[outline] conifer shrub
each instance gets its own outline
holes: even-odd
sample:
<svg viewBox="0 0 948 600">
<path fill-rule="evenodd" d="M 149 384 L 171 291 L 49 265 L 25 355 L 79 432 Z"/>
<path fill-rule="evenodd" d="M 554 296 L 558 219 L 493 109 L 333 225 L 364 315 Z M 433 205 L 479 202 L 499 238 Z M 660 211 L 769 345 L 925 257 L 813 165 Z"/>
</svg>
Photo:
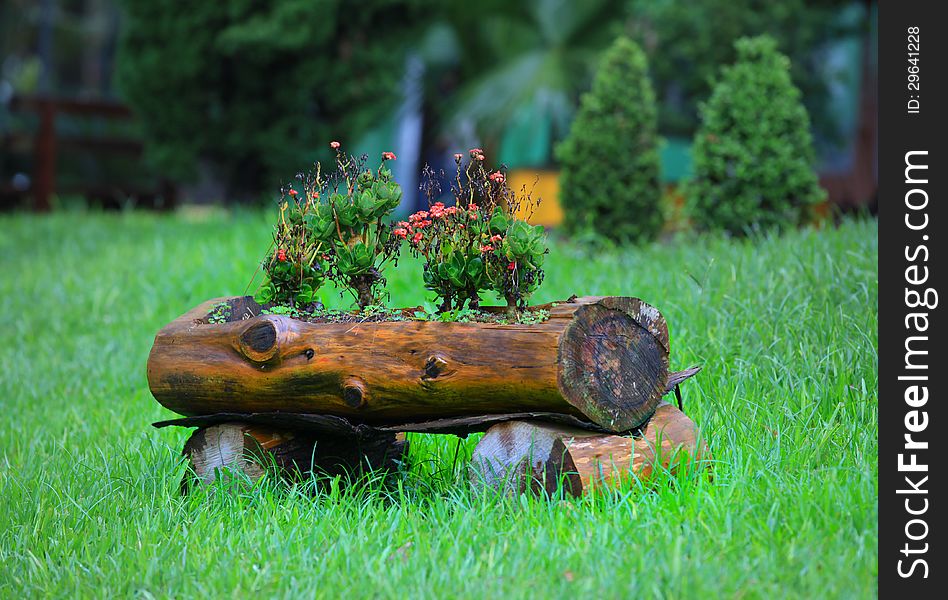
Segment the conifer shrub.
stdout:
<svg viewBox="0 0 948 600">
<path fill-rule="evenodd" d="M 737 59 L 733 65 L 723 67 L 709 99 L 700 108 L 702 122 L 694 138 L 694 175 L 685 187 L 689 215 L 699 229 L 723 230 L 739 235 L 755 228 L 785 228 L 800 225 L 811 218 L 813 206 L 825 199 L 825 191 L 819 187 L 814 168 L 814 154 L 808 114 L 801 101 L 801 94 L 790 79 L 790 60 L 777 50 L 776 42 L 768 36 L 739 39 L 735 44 Z"/>
<path fill-rule="evenodd" d="M 560 177 L 560 198 L 564 213 L 564 228 L 571 234 L 593 232 L 617 242 L 644 241 L 656 236 L 663 223 L 660 205 L 659 160 L 655 97 L 648 73 L 646 57 L 638 45 L 626 38 L 620 36 L 605 54 L 590 91 L 584 95 L 568 136 L 557 148 L 556 154 L 562 165 Z"/>
</svg>

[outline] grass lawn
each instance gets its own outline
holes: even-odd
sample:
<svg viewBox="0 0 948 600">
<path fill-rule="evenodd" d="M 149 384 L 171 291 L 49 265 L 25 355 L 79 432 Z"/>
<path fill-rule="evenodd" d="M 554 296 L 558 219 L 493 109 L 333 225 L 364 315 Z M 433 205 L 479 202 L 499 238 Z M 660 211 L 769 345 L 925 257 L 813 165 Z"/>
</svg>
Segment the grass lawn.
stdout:
<svg viewBox="0 0 948 600">
<path fill-rule="evenodd" d="M 151 428 L 150 423 L 173 415 L 153 401 L 145 380 L 145 362 L 154 334 L 164 324 L 208 297 L 242 293 L 268 243 L 268 215 L 244 213 L 206 221 L 146 214 L 108 215 L 63 212 L 49 217 L 0 216 L 0 336 L 0 597 L 81 596 L 181 597 L 271 595 L 282 597 L 640 597 L 862 597 L 875 595 L 877 566 L 877 227 L 874 221 L 847 221 L 839 229 L 809 230 L 747 242 L 714 237 L 683 239 L 632 250 L 593 254 L 564 243 L 555 243 L 538 301 L 563 299 L 574 293 L 636 295 L 660 307 L 670 324 L 673 369 L 701 363 L 705 370 L 683 386 L 685 409 L 705 431 L 716 458 L 714 482 L 684 478 L 650 490 L 634 485 L 615 495 L 551 501 L 527 497 L 500 499 L 470 490 L 460 468 L 451 472 L 456 437 L 413 437 L 412 466 L 394 493 L 362 489 L 316 496 L 273 484 L 180 497 L 180 449 L 189 431 Z M 391 305 L 414 305 L 426 300 L 416 265 L 407 260 L 390 278 Z M 473 436 L 461 448 L 469 454 L 477 440 Z"/>
</svg>

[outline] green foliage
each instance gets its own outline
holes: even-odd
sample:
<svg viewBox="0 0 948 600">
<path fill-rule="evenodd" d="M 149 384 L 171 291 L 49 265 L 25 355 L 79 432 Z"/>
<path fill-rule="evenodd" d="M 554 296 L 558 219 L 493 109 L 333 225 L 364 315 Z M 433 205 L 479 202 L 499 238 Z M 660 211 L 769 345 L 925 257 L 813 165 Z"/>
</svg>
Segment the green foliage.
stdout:
<svg viewBox="0 0 948 600">
<path fill-rule="evenodd" d="M 591 91 L 582 97 L 580 109 L 567 138 L 558 147 L 556 153 L 562 165 L 560 186 L 565 228 L 575 234 L 590 230 L 618 242 L 647 240 L 655 236 L 663 224 L 660 207 L 659 162 L 655 99 L 648 77 L 645 55 L 635 43 L 626 38 L 619 38 L 605 54 Z"/>
<path fill-rule="evenodd" d="M 425 287 L 442 298 L 441 312 L 468 304 L 472 310 L 478 308 L 480 291 L 493 290 L 505 298 L 512 312 L 520 312 L 543 278 L 542 263 L 547 250 L 543 226 L 532 226 L 518 216 L 523 201 L 532 202 L 529 195 L 519 199 L 508 187 L 502 171 L 488 172 L 483 165 L 484 156 L 479 149 L 472 150 L 472 159 L 465 170 L 458 158 L 455 195 L 458 205 L 447 207 L 440 201 L 393 227 L 384 222 L 399 204 L 403 193 L 384 163 L 397 157 L 391 152 L 382 153 L 382 163 L 376 172 L 365 169 L 365 156 L 358 159 L 339 150 L 340 143 L 331 142 L 337 153 L 335 170 L 325 177 L 319 164 L 314 172 L 298 174 L 300 191 L 293 187 L 283 189 L 271 253 L 263 263 L 265 278 L 255 296 L 258 302 L 295 305 L 312 303 L 325 277 L 351 293 L 365 316 L 374 317 L 385 281 L 382 269 L 397 256 L 402 240 L 409 240 L 414 254 L 425 258 L 423 277 Z"/>
<path fill-rule="evenodd" d="M 401 222 L 395 232 L 401 237 L 409 238 L 413 253 L 424 258 L 423 277 L 425 288 L 434 292 L 439 299 L 441 312 L 448 312 L 455 306 L 460 309 L 467 301 L 473 309 L 479 305 L 481 291 L 491 288 L 488 276 L 488 253 L 495 250 L 490 241 L 491 234 L 486 213 L 475 203 L 462 204 L 446 207 L 441 202 L 433 204 L 428 211 L 421 211 L 410 216 L 408 222 Z"/>
<path fill-rule="evenodd" d="M 549 251 L 544 228 L 540 225 L 530 225 L 525 220 L 510 218 L 499 247 L 503 256 L 503 261 L 493 261 L 490 276 L 494 291 L 507 300 L 508 306 L 517 306 L 520 311 L 526 308 L 526 301 L 536 290 L 543 281 L 542 267 L 545 256 Z"/>
<path fill-rule="evenodd" d="M 864 32 L 866 25 L 864 18 L 846 20 L 839 18 L 843 8 L 859 13 L 860 7 L 848 1 L 830 0 L 816 3 L 803 0 L 785 0 L 778 2 L 762 2 L 758 0 L 704 0 L 697 2 L 631 0 L 629 10 L 636 41 L 640 42 L 650 58 L 652 76 L 662 107 L 659 116 L 661 130 L 667 134 L 692 135 L 699 124 L 698 103 L 709 95 L 713 78 L 721 65 L 733 63 L 736 57 L 733 42 L 743 36 L 769 34 L 778 40 L 779 45 L 792 59 L 791 74 L 794 82 L 803 92 L 804 101 L 810 112 L 819 119 L 818 128 L 832 137 L 839 134 L 829 109 L 829 78 L 825 74 L 825 45 L 844 36 Z"/>
<path fill-rule="evenodd" d="M 213 307 L 213 308 L 209 313 L 207 318 L 209 323 L 218 324 L 226 322 L 231 318 L 232 308 L 228 302 L 220 302 Z"/>
<path fill-rule="evenodd" d="M 390 235 L 390 227 L 384 220 L 389 217 L 401 201 L 402 191 L 385 164 L 386 160 L 395 160 L 395 155 L 389 152 L 383 153 L 381 164 L 374 173 L 365 167 L 365 157 L 357 158 L 340 151 L 338 142 L 332 142 L 336 152 L 335 170 L 325 177 L 319 164 L 314 172 L 302 173 L 298 176 L 301 193 L 292 188 L 288 192 L 302 209 L 291 215 L 290 225 L 297 226 L 303 237 L 317 252 L 316 265 L 321 260 L 324 266 L 321 270 L 342 287 L 349 290 L 361 309 L 380 304 L 379 287 L 384 285 L 383 268 L 397 254 L 399 242 Z"/>
<path fill-rule="evenodd" d="M 685 188 L 690 214 L 699 228 L 721 229 L 737 234 L 744 233 L 749 227 L 794 226 L 805 222 L 810 216 L 811 207 L 825 198 L 825 191 L 820 188 L 813 169 L 814 155 L 807 113 L 800 100 L 800 92 L 791 81 L 789 60 L 777 51 L 775 40 L 767 36 L 740 39 L 735 43 L 738 59 L 734 65 L 724 67 L 707 103 L 702 106 L 702 124 L 695 136 L 694 149 L 695 176 Z"/>
<path fill-rule="evenodd" d="M 281 197 L 279 217 L 274 229 L 272 250 L 262 264 L 265 279 L 255 294 L 255 300 L 261 304 L 272 303 L 287 305 L 313 303 L 317 298 L 317 293 L 325 278 L 325 254 L 322 240 L 310 234 L 306 226 L 306 220 L 312 208 L 312 204 L 303 199 L 299 199 L 296 190 L 291 189 Z"/>
<path fill-rule="evenodd" d="M 213 177 L 227 185 L 221 196 L 250 199 L 277 184 L 283 173 L 300 170 L 326 154 L 317 150 L 317 141 L 344 136 L 351 139 L 389 114 L 398 96 L 404 63 L 404 49 L 420 27 L 419 17 L 434 4 L 429 0 L 363 0 L 356 9 L 341 0 L 287 0 L 261 3 L 250 0 L 196 3 L 185 8 L 173 2 L 122 0 L 125 15 L 116 75 L 124 96 L 143 123 L 149 160 L 171 178 L 195 178 L 199 164 L 208 167 Z"/>
<path fill-rule="evenodd" d="M 307 315 L 307 314 L 295 306 L 287 305 L 275 305 L 261 310 L 259 314 L 264 314 L 279 315 L 294 318 L 302 318 Z"/>
<path fill-rule="evenodd" d="M 444 313 L 468 304 L 471 309 L 479 307 L 481 291 L 492 290 L 505 299 L 511 312 L 523 311 L 530 296 L 543 280 L 542 262 L 548 250 L 543 226 L 532 226 L 518 216 L 524 203 L 533 203 L 529 195 L 519 198 L 509 189 L 503 171 L 490 172 L 484 165 L 484 155 L 480 149 L 472 149 L 470 161 L 464 167 L 460 154 L 456 155 L 457 169 L 452 190 L 456 205 L 447 207 L 441 202 L 434 202 L 427 211 L 420 211 L 410 216 L 409 221 L 399 223 L 393 234 L 402 239 L 409 239 L 413 253 L 425 259 L 423 275 L 425 287 L 434 292 L 441 301 L 440 311 Z M 429 177 L 422 186 L 430 200 L 442 192 L 436 179 Z"/>
<path fill-rule="evenodd" d="M 508 324 L 536 324 L 544 322 L 549 319 L 550 314 L 548 310 L 531 308 L 527 310 L 520 311 L 514 314 L 501 314 L 476 308 L 465 307 L 433 313 L 429 313 L 422 311 L 416 312 L 413 320 L 464 323 L 474 322 L 481 323 Z"/>
<path fill-rule="evenodd" d="M 402 194 L 401 189 L 384 163 L 396 157 L 390 152 L 383 153 L 382 163 L 376 172 L 365 169 L 365 157 L 357 158 L 340 151 L 337 141 L 330 144 L 336 151 L 335 170 L 325 177 L 319 164 L 313 172 L 298 174 L 298 186 L 281 189 L 280 215 L 275 227 L 273 252 L 263 263 L 265 279 L 255 296 L 258 302 L 293 303 L 307 304 L 316 301 L 316 294 L 326 276 L 350 291 L 362 309 L 379 304 L 378 287 L 384 283 L 383 265 L 397 253 L 399 243 L 391 238 L 388 225 L 384 221 L 399 204 Z"/>
</svg>

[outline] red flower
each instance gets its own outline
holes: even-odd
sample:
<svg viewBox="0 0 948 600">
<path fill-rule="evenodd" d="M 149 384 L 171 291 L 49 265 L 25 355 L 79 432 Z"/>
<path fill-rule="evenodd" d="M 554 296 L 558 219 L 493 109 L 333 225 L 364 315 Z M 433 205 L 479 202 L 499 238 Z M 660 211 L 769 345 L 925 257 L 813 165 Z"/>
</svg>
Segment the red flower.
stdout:
<svg viewBox="0 0 948 600">
<path fill-rule="evenodd" d="M 495 243 L 499 242 L 502 240 L 502 236 L 498 235 L 494 235 L 490 238 L 490 242 Z"/>
<path fill-rule="evenodd" d="M 484 154 L 478 154 L 475 158 L 479 161 L 484 161 L 485 159 L 485 158 Z"/>
<path fill-rule="evenodd" d="M 490 245 L 484 245 L 480 246 L 480 251 L 481 253 L 485 253 L 494 251 L 494 247 Z"/>
<path fill-rule="evenodd" d="M 277 254 L 276 256 L 279 262 L 284 262 L 288 259 L 287 258 L 286 250 L 281 248 L 277 250 Z"/>
<path fill-rule="evenodd" d="M 452 207 L 447 207 L 444 211 L 445 216 L 446 215 L 453 215 L 457 212 L 458 208 L 455 206 L 450 206 Z"/>
<path fill-rule="evenodd" d="M 497 183 L 502 183 L 506 180 L 504 174 L 499 171 L 492 173 L 489 177 L 489 179 Z"/>
<path fill-rule="evenodd" d="M 417 244 L 421 242 L 423 235 L 420 231 L 413 236 L 412 241 L 413 244 Z"/>
<path fill-rule="evenodd" d="M 462 159 L 463 154 L 457 153 L 453 155 L 456 162 L 460 162 Z"/>
<path fill-rule="evenodd" d="M 401 221 L 397 223 L 397 227 L 409 229 L 411 227 L 409 223 L 405 221 Z"/>
<path fill-rule="evenodd" d="M 340 148 L 341 144 L 337 141 L 333 141 L 330 143 L 330 147 L 335 150 L 337 150 Z"/>
<path fill-rule="evenodd" d="M 294 189 L 290 189 L 288 192 L 289 195 L 293 197 L 297 196 L 298 194 L 298 192 Z"/>
<path fill-rule="evenodd" d="M 405 228 L 400 227 L 393 230 L 393 234 L 397 237 L 402 239 L 406 239 L 407 238 L 408 230 Z"/>
<path fill-rule="evenodd" d="M 428 217 L 429 213 L 425 211 L 420 211 L 409 216 L 409 222 L 416 223 L 422 221 Z"/>
<path fill-rule="evenodd" d="M 482 155 L 484 151 L 482 149 L 478 148 L 473 148 L 469 151 L 472 156 Z"/>
<path fill-rule="evenodd" d="M 474 203 L 470 203 L 468 207 L 468 210 L 471 211 L 477 211 L 479 207 L 478 206 L 478 205 Z"/>
<path fill-rule="evenodd" d="M 387 151 L 382 153 L 382 159 L 383 161 L 388 160 L 396 160 L 396 155 L 392 152 Z"/>
<path fill-rule="evenodd" d="M 507 268 L 512 271 L 516 269 L 516 262 L 510 262 Z"/>
</svg>

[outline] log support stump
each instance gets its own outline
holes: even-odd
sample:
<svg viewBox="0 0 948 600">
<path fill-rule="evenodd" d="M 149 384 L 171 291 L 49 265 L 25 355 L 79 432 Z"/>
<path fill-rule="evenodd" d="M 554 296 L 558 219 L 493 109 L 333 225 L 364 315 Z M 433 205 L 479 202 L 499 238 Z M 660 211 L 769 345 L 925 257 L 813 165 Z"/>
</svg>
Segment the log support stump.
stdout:
<svg viewBox="0 0 948 600">
<path fill-rule="evenodd" d="M 599 489 L 616 487 L 633 476 L 648 481 L 658 469 L 667 469 L 675 474 L 684 465 L 701 469 L 710 468 L 711 455 L 706 445 L 700 438 L 694 423 L 677 408 L 663 401 L 638 436 L 626 436 L 597 433 L 564 425 L 534 421 L 510 421 L 491 426 L 478 444 L 472 457 L 469 472 L 472 483 L 506 493 L 520 493 L 526 491 L 552 493 L 561 485 L 567 495 L 578 496 Z"/>
<path fill-rule="evenodd" d="M 382 433 L 358 437 L 317 434 L 310 431 L 274 428 L 246 422 L 230 422 L 197 428 L 186 443 L 183 452 L 189 463 L 189 470 L 182 482 L 182 492 L 186 493 L 195 484 L 210 484 L 228 472 L 241 474 L 256 482 L 268 472 L 292 482 L 309 475 L 341 476 L 346 479 L 353 480 L 370 472 L 395 471 L 407 455 L 407 442 L 404 434 Z"/>
</svg>

